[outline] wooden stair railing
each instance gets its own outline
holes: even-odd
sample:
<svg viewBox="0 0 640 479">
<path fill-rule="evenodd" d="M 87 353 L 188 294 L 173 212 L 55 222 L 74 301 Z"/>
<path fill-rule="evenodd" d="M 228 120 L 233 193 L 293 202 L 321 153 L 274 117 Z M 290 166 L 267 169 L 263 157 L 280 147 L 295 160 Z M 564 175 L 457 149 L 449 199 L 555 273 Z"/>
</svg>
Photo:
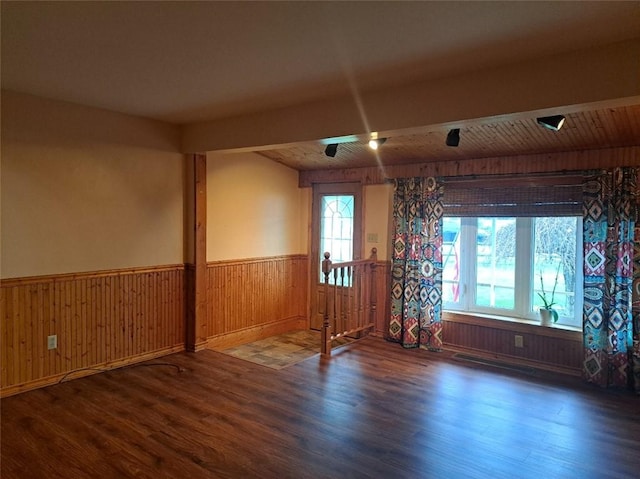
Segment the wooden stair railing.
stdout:
<svg viewBox="0 0 640 479">
<path fill-rule="evenodd" d="M 330 356 L 332 341 L 340 337 L 361 334 L 374 328 L 376 313 L 376 285 L 375 278 L 377 259 L 377 249 L 373 248 L 369 259 L 338 263 L 332 263 L 330 259 L 330 253 L 325 252 L 322 264 L 322 270 L 324 277 L 324 312 L 321 339 L 321 353 L 325 356 Z"/>
</svg>

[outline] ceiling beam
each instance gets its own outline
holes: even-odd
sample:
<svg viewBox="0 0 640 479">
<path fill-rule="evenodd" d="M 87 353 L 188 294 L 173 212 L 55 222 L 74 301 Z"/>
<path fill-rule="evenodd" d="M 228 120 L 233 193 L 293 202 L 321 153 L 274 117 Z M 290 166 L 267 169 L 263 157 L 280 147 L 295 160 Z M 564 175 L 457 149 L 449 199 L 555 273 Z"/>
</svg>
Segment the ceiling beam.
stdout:
<svg viewBox="0 0 640 479">
<path fill-rule="evenodd" d="M 355 135 L 366 135 L 375 130 L 385 136 L 437 127 L 455 127 L 485 119 L 516 118 L 526 115 L 564 113 L 582 108 L 586 105 L 619 106 L 634 104 L 640 100 L 640 38 L 632 40 L 538 59 L 446 78 L 370 92 L 356 92 L 351 96 L 237 117 L 208 122 L 184 125 L 182 131 L 182 151 L 186 153 L 201 151 L 252 151 L 281 147 L 300 142 Z"/>
<path fill-rule="evenodd" d="M 611 148 L 589 150 L 490 158 L 440 161 L 390 166 L 299 171 L 299 187 L 309 187 L 316 183 L 361 182 L 366 185 L 375 184 L 382 184 L 396 178 L 439 176 L 465 176 L 521 174 L 580 171 L 590 169 L 609 168 L 615 166 L 640 166 L 640 145 L 631 147 Z"/>
</svg>

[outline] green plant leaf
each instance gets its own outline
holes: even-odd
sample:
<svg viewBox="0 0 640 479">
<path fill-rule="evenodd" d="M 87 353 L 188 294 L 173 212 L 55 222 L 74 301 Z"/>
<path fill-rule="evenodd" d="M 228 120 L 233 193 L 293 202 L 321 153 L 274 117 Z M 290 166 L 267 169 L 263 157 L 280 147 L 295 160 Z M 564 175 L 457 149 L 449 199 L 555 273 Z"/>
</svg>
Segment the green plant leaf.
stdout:
<svg viewBox="0 0 640 479">
<path fill-rule="evenodd" d="M 554 324 L 555 323 L 557 322 L 559 317 L 558 312 L 554 309 L 550 309 L 552 316 Z"/>
<path fill-rule="evenodd" d="M 545 309 L 548 309 L 548 306 L 547 301 L 544 295 L 538 292 L 538 296 L 540 297 L 543 302 Z"/>
</svg>

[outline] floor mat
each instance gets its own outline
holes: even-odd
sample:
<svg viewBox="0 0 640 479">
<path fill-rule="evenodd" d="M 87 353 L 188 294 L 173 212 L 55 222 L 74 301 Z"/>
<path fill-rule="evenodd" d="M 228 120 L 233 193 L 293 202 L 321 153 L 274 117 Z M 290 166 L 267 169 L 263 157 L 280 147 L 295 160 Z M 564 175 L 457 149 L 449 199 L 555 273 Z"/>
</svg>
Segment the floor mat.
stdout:
<svg viewBox="0 0 640 479">
<path fill-rule="evenodd" d="M 319 331 L 304 330 L 300 331 L 294 331 L 226 349 L 219 352 L 274 369 L 282 369 L 319 354 L 320 349 L 321 335 Z M 332 343 L 332 347 L 338 347 L 353 341 L 348 338 L 340 338 Z"/>
</svg>

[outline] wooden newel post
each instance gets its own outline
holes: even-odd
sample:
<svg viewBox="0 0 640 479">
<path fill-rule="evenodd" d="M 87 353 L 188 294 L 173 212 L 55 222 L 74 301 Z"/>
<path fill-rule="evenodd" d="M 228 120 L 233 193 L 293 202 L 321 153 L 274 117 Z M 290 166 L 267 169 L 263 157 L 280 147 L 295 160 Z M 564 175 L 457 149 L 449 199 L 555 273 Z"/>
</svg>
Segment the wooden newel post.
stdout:
<svg viewBox="0 0 640 479">
<path fill-rule="evenodd" d="M 330 355 L 331 343 L 331 339 L 329 315 L 330 304 L 329 297 L 329 278 L 331 267 L 330 253 L 325 251 L 324 256 L 325 259 L 322 262 L 322 270 L 324 277 L 325 308 L 323 319 L 323 325 L 321 333 L 321 355 Z"/>
<path fill-rule="evenodd" d="M 376 302 L 377 294 L 377 248 L 373 247 L 371 251 L 370 262 L 371 272 L 370 276 L 371 280 L 370 287 L 370 316 L 369 321 L 375 325 L 377 324 L 377 300 Z M 373 330 L 375 334 L 376 328 L 374 325 Z"/>
</svg>

